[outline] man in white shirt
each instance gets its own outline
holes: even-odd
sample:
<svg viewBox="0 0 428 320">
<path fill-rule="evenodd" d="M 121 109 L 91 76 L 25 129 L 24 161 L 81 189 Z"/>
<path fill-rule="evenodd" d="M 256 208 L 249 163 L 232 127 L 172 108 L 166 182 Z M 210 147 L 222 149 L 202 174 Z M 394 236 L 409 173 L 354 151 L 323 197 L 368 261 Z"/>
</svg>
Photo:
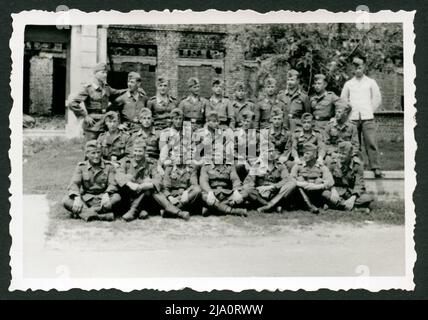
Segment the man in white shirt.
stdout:
<svg viewBox="0 0 428 320">
<path fill-rule="evenodd" d="M 349 103 L 352 108 L 349 118 L 357 127 L 360 145 L 361 150 L 362 137 L 364 139 L 365 147 L 368 156 L 370 167 L 374 172 L 376 178 L 379 178 L 383 176 L 382 172 L 380 171 L 378 159 L 378 150 L 376 140 L 376 125 L 374 119 L 374 113 L 381 103 L 381 95 L 380 90 L 375 80 L 365 75 L 365 64 L 362 59 L 357 57 L 353 59 L 354 71 L 354 77 L 347 81 L 344 86 L 341 93 L 341 98 Z"/>
</svg>

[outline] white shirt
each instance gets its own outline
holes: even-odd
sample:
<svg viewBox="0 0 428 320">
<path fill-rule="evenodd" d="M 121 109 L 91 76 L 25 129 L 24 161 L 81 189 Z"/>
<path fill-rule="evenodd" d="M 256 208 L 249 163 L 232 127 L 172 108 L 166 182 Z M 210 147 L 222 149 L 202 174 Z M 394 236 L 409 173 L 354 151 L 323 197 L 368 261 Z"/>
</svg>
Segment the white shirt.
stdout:
<svg viewBox="0 0 428 320">
<path fill-rule="evenodd" d="M 352 106 L 352 110 L 349 119 L 352 120 L 356 120 L 360 119 L 365 120 L 373 119 L 375 110 L 381 105 L 381 95 L 380 90 L 375 80 L 364 75 L 360 80 L 354 77 L 346 82 L 341 93 L 341 98 Z"/>
</svg>

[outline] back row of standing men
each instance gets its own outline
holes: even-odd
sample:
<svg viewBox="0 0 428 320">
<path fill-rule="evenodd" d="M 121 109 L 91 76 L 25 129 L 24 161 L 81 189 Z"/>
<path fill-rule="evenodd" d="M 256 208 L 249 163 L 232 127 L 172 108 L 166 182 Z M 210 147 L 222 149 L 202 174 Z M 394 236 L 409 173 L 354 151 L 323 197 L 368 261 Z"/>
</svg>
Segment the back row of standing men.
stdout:
<svg viewBox="0 0 428 320">
<path fill-rule="evenodd" d="M 173 151 L 163 148 L 167 152 L 160 155 L 159 140 L 172 146 L 171 139 L 178 132 L 182 131 L 183 121 L 190 124 L 201 140 L 211 131 L 219 127 L 233 129 L 239 134 L 251 128 L 268 130 L 272 148 L 269 148 L 269 163 L 275 162 L 275 168 L 288 167 L 299 171 L 298 166 L 293 167 L 291 160 L 298 164 L 305 164 L 310 160 L 303 156 L 306 149 L 316 151 L 316 168 L 324 168 L 323 158 L 331 165 L 337 162 L 330 156 L 337 151 L 340 143 L 349 142 L 341 147 L 353 162 L 361 164 L 358 158 L 359 141 L 357 131 L 363 134 L 368 152 L 370 163 L 377 176 L 381 175 L 377 162 L 377 149 L 373 135 L 373 112 L 380 103 L 380 93 L 375 81 L 364 75 L 364 62 L 360 59 L 355 59 L 355 77 L 346 83 L 340 99 L 333 93 L 325 90 L 327 85 L 325 76 L 316 74 L 314 86 L 316 94 L 310 98 L 299 88 L 299 73 L 294 70 L 288 71 L 287 90 L 277 93 L 276 81 L 272 78 L 265 79 L 265 96 L 255 104 L 247 99 L 243 82 L 236 82 L 233 100 L 223 97 L 223 83 L 219 80 L 214 80 L 212 84 L 213 95 L 208 99 L 199 96 L 199 81 L 195 78 L 187 79 L 190 95 L 179 102 L 168 94 L 169 85 L 167 79 L 160 77 L 157 81 L 157 95 L 148 99 L 141 87 L 141 79 L 139 73 L 131 72 L 128 77 L 128 90 L 114 90 L 106 84 L 107 68 L 105 64 L 98 64 L 94 70 L 94 80 L 69 100 L 68 107 L 79 117 L 84 117 L 83 125 L 86 141 L 98 139 L 103 156 L 109 160 L 118 161 L 125 157 L 134 157 L 135 145 L 144 145 L 144 152 L 148 158 L 155 158 L 157 172 L 164 173 L 168 161 L 173 164 L 178 155 L 182 154 L 182 150 L 174 156 Z M 249 161 L 233 166 L 243 181 L 252 180 L 245 177 L 253 164 Z M 118 127 L 110 124 L 116 113 L 107 110 L 116 110 L 120 116 L 117 122 L 122 122 L 119 128 L 132 133 L 132 138 L 127 133 L 118 134 Z M 218 202 L 218 196 L 208 194 L 210 202 Z M 273 186 L 273 181 L 262 188 L 262 193 L 267 194 L 267 185 Z M 234 200 L 243 198 L 243 193 L 239 196 L 233 191 Z M 273 206 L 267 201 L 258 201 L 265 206 Z M 256 197 L 253 191 L 252 198 L 263 200 L 259 193 Z M 354 124 L 348 121 L 349 112 Z M 244 196 L 252 195 L 248 189 Z M 249 145 L 254 140 L 247 137 Z M 92 148 L 89 142 L 87 153 Z M 201 178 L 205 170 L 200 170 Z M 165 199 L 157 199 L 158 204 Z M 321 180 L 323 170 L 319 171 Z M 159 132 L 164 135 L 160 140 Z M 336 192 L 332 197 L 337 200 Z M 230 199 L 224 195 L 220 198 Z M 333 183 L 322 183 L 326 186 Z M 278 178 L 285 174 L 279 174 Z"/>
</svg>

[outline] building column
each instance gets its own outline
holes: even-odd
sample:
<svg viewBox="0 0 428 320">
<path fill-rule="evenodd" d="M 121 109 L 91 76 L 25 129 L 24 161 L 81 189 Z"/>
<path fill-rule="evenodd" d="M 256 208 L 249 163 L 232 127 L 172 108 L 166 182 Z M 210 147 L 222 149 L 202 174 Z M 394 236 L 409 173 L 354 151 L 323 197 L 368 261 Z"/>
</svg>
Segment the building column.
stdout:
<svg viewBox="0 0 428 320">
<path fill-rule="evenodd" d="M 99 62 L 107 62 L 107 28 L 104 26 L 100 27 L 96 25 L 82 25 L 80 26 L 72 26 L 70 45 L 70 94 L 71 96 L 77 93 L 80 89 L 82 85 L 91 81 L 93 76 L 93 67 Z M 77 119 L 73 113 L 67 110 L 66 121 L 66 135 L 70 138 L 79 137 L 83 134 L 81 127 L 82 119 Z"/>
<path fill-rule="evenodd" d="M 225 87 L 226 91 L 226 95 L 230 97 L 233 95 L 233 90 L 235 82 L 240 81 L 244 81 L 245 71 L 244 67 L 245 55 L 240 40 L 240 36 L 243 31 L 243 27 L 238 25 L 227 26 L 227 35 L 225 41 L 226 54 L 225 55 L 225 79 L 226 85 Z"/>
<path fill-rule="evenodd" d="M 30 113 L 43 114 L 50 114 L 52 106 L 52 98 L 53 76 L 53 61 L 52 56 L 45 55 L 43 56 L 33 56 L 30 60 Z"/>
<path fill-rule="evenodd" d="M 163 31 L 159 31 L 156 36 L 157 44 L 157 66 L 156 73 L 157 77 L 159 76 L 163 76 L 169 79 L 170 83 L 170 94 L 175 97 L 177 97 L 178 91 L 178 67 L 177 63 L 178 55 L 178 49 L 180 41 L 181 35 L 179 32 Z"/>
</svg>

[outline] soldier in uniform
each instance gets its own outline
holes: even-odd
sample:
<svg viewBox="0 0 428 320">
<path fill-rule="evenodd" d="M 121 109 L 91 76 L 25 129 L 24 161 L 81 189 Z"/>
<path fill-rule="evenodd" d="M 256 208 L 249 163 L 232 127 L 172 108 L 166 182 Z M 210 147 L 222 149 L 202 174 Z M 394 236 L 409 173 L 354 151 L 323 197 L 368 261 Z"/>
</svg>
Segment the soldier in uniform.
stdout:
<svg viewBox="0 0 428 320">
<path fill-rule="evenodd" d="M 353 156 L 353 145 L 348 141 L 343 141 L 338 144 L 338 153 L 336 158 L 335 156 L 329 165 L 329 167 L 334 179 L 334 187 L 326 194 L 330 207 L 343 210 L 351 210 L 355 207 L 362 207 L 366 209 L 366 211 L 370 212 L 370 206 L 374 199 L 372 196 L 366 193 L 364 179 L 363 163 L 359 159 L 358 157 Z"/>
<path fill-rule="evenodd" d="M 343 141 L 347 141 L 351 142 L 352 146 L 352 156 L 358 158 L 359 152 L 359 145 L 358 134 L 356 126 L 351 122 L 347 119 L 351 110 L 351 107 L 345 104 L 341 104 L 336 107 L 336 111 L 335 116 L 327 125 L 324 131 L 324 139 L 326 147 L 326 156 L 325 160 L 327 164 L 331 161 L 332 156 L 337 152 L 338 144 Z"/>
<path fill-rule="evenodd" d="M 132 157 L 123 158 L 120 162 L 120 166 L 117 170 L 116 181 L 121 188 L 125 189 L 130 198 L 130 209 L 121 217 L 126 221 L 131 221 L 137 218 L 144 219 L 149 217 L 149 211 L 153 200 L 170 216 L 178 217 L 188 221 L 189 213 L 181 210 L 169 202 L 161 191 L 161 177 L 157 171 L 155 166 L 148 161 L 146 157 L 146 144 L 144 139 L 137 139 L 133 145 L 133 152 Z"/>
<path fill-rule="evenodd" d="M 306 112 L 310 113 L 310 106 L 309 99 L 306 93 L 300 88 L 299 81 L 300 73 L 293 69 L 288 71 L 287 76 L 287 87 L 285 91 L 281 91 L 278 95 L 279 100 L 285 104 L 284 113 L 284 122 L 287 128 L 292 132 L 296 129 L 296 127 L 301 125 L 301 116 Z"/>
<path fill-rule="evenodd" d="M 76 116 L 78 118 L 83 118 L 83 129 L 86 142 L 87 141 L 97 139 L 100 133 L 103 132 L 104 122 L 104 116 L 109 106 L 109 101 L 125 91 L 111 88 L 106 82 L 107 78 L 107 65 L 104 63 L 98 63 L 94 69 L 94 78 L 91 83 L 84 85 L 78 93 L 70 96 L 67 106 Z"/>
<path fill-rule="evenodd" d="M 119 129 L 119 114 L 114 111 L 109 111 L 105 114 L 104 123 L 107 128 L 106 132 L 100 134 L 97 141 L 101 145 L 102 149 L 102 155 L 104 159 L 112 161 L 112 163 L 117 164 L 120 159 L 129 154 L 130 140 L 130 135 L 126 132 Z"/>
<path fill-rule="evenodd" d="M 212 95 L 209 100 L 205 112 L 206 117 L 211 111 L 217 111 L 219 119 L 219 126 L 224 129 L 228 128 L 235 129 L 235 114 L 234 109 L 230 100 L 223 96 L 223 82 L 219 79 L 214 79 L 212 83 Z"/>
<path fill-rule="evenodd" d="M 79 162 L 75 170 L 68 189 L 68 194 L 63 201 L 64 207 L 72 213 L 73 217 L 79 217 L 86 221 L 101 220 L 110 221 L 114 220 L 113 210 L 117 206 L 121 199 L 115 181 L 115 169 L 111 162 L 103 160 L 101 156 L 101 146 L 94 140 L 86 142 L 85 147 L 86 161 Z"/>
<path fill-rule="evenodd" d="M 159 162 L 159 157 L 160 151 L 159 147 L 160 141 L 160 134 L 153 126 L 153 120 L 151 111 L 147 108 L 142 108 L 139 115 L 139 120 L 141 128 L 137 131 L 132 134 L 130 141 L 131 147 L 136 139 L 143 139 L 146 144 L 146 153 L 147 161 L 156 166 L 158 171 L 162 176 L 163 170 Z"/>
<path fill-rule="evenodd" d="M 293 157 L 295 163 L 300 163 L 301 161 L 300 157 L 302 157 L 304 153 L 304 145 L 307 143 L 311 143 L 317 147 L 317 152 L 318 156 L 317 163 L 322 164 L 326 153 L 325 146 L 322 135 L 317 128 L 314 127 L 313 116 L 309 113 L 304 113 L 301 118 L 301 127 L 295 130 L 292 135 L 292 149 L 291 153 Z"/>
<path fill-rule="evenodd" d="M 172 164 L 167 166 L 165 172 L 163 180 L 163 193 L 168 200 L 179 209 L 189 211 L 190 207 L 194 212 L 200 199 L 201 193 L 201 189 L 198 182 L 198 174 L 196 169 L 192 164 L 186 163 L 180 154 L 174 154 L 172 158 Z"/>
<path fill-rule="evenodd" d="M 335 114 L 335 110 L 337 106 L 340 102 L 340 98 L 336 94 L 331 91 L 326 90 L 327 85 L 326 76 L 322 74 L 318 74 L 314 76 L 314 82 L 313 87 L 316 93 L 310 97 L 311 112 L 314 117 L 317 127 L 322 131 L 324 130 L 327 124 L 330 120 Z"/>
<path fill-rule="evenodd" d="M 223 155 L 219 152 L 213 154 L 211 159 L 206 159 L 206 163 L 202 166 L 200 176 L 200 186 L 202 190 L 202 199 L 207 207 L 203 209 L 203 215 L 208 215 L 209 213 L 226 214 L 241 216 L 247 216 L 247 209 L 238 208 L 238 206 L 243 205 L 247 196 L 245 191 L 243 189 L 241 181 L 238 176 L 232 162 L 225 161 L 224 157 L 219 160 L 218 158 Z"/>
<path fill-rule="evenodd" d="M 273 144 L 278 153 L 279 157 L 278 161 L 281 163 L 285 163 L 289 160 L 291 153 L 292 145 L 292 141 L 290 133 L 285 129 L 283 122 L 283 111 L 278 108 L 274 108 L 271 113 L 271 125 L 269 129 L 269 142 Z"/>
<path fill-rule="evenodd" d="M 291 177 L 285 164 L 278 161 L 279 157 L 279 153 L 271 143 L 268 153 L 268 163 L 258 162 L 252 167 L 244 182 L 244 186 L 249 198 L 259 207 L 258 212 L 266 212 L 271 210 L 276 207 L 278 212 L 282 212 L 281 202 L 283 202 L 292 194 L 296 187 L 296 182 Z"/>
<path fill-rule="evenodd" d="M 189 96 L 182 100 L 180 102 L 178 107 L 183 111 L 184 121 L 190 122 L 193 130 L 197 129 L 202 127 L 205 121 L 205 111 L 208 104 L 208 100 L 204 98 L 199 96 L 200 88 L 199 79 L 192 77 L 187 80 L 187 84 L 190 92 Z"/>
<path fill-rule="evenodd" d="M 304 143 L 304 150 L 303 161 L 294 165 L 291 171 L 291 175 L 296 181 L 300 199 L 303 200 L 307 209 L 313 213 L 319 213 L 318 207 L 324 204 L 329 198 L 330 194 L 329 192 L 334 184 L 334 181 L 331 173 L 325 165 L 317 162 L 317 153 L 318 147 L 311 143 Z"/>
<path fill-rule="evenodd" d="M 266 129 L 270 127 L 271 110 L 276 107 L 284 110 L 285 106 L 283 102 L 278 99 L 277 92 L 277 81 L 273 78 L 269 77 L 264 81 L 265 88 L 264 92 L 265 96 L 260 100 L 257 103 L 254 110 L 255 116 L 255 125 L 256 129 Z"/>
<path fill-rule="evenodd" d="M 253 102 L 246 98 L 246 94 L 245 85 L 243 82 L 239 81 L 235 83 L 234 88 L 234 100 L 232 101 L 232 105 L 234 109 L 235 113 L 235 127 L 239 127 L 240 125 L 239 119 L 242 118 L 242 114 L 245 112 L 250 111 L 254 113 L 254 111 L 255 107 Z"/>
<path fill-rule="evenodd" d="M 145 91 L 141 87 L 141 77 L 139 73 L 135 72 L 130 72 L 128 75 L 128 83 L 127 81 L 128 89 L 124 93 L 115 100 L 111 107 L 111 110 L 117 111 L 120 113 L 122 126 L 126 129 L 131 131 L 135 131 L 139 129 L 138 116 L 141 109 L 145 107 L 147 102 L 147 97 Z"/>
<path fill-rule="evenodd" d="M 171 124 L 170 113 L 173 109 L 177 107 L 177 100 L 173 97 L 169 95 L 169 80 L 163 77 L 158 77 L 157 82 L 156 90 L 156 95 L 148 100 L 147 104 L 147 108 L 152 111 L 154 125 L 155 129 L 160 130 L 170 127 Z"/>
</svg>

